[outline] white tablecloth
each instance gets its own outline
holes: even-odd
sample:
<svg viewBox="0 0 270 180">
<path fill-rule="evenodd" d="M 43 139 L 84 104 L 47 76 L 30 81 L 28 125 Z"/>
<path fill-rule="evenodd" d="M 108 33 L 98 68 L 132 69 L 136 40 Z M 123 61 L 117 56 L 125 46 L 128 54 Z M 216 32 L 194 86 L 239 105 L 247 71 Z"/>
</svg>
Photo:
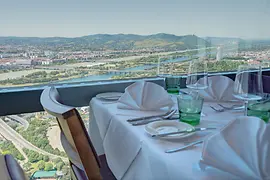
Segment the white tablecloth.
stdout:
<svg viewBox="0 0 270 180">
<path fill-rule="evenodd" d="M 238 179 L 237 178 L 229 174 L 210 167 L 200 169 L 199 162 L 201 155 L 202 145 L 198 145 L 183 151 L 168 154 L 164 152 L 167 149 L 180 147 L 186 143 L 201 139 L 214 132 L 201 132 L 185 139 L 173 140 L 165 140 L 152 138 L 145 133 L 144 126 L 133 126 L 126 122 L 128 118 L 148 115 L 150 113 L 144 112 L 118 109 L 116 103 L 107 103 L 94 98 L 90 101 L 90 114 L 91 114 L 89 126 L 90 137 L 99 155 L 100 154 L 106 154 L 108 164 L 117 179 L 136 180 L 177 180 L 181 179 L 185 180 L 212 179 L 214 180 L 219 179 L 219 180 Z M 205 102 L 203 109 L 203 112 L 207 115 L 201 118 L 201 122 L 199 126 L 204 127 L 222 127 L 239 115 L 243 115 L 243 112 L 235 111 L 216 112 L 211 109 L 209 105 L 216 103 Z"/>
</svg>

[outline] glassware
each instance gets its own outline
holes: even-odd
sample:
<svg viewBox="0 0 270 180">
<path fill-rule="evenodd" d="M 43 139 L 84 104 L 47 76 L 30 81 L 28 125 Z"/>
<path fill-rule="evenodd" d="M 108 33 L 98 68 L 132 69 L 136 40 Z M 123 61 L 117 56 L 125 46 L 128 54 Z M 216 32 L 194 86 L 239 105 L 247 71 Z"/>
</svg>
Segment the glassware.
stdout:
<svg viewBox="0 0 270 180">
<path fill-rule="evenodd" d="M 178 76 L 173 75 L 173 67 L 172 63 L 166 62 L 172 60 L 172 57 L 170 56 L 160 56 L 158 62 L 158 68 L 157 73 L 159 77 L 161 77 L 165 78 L 166 89 L 168 93 L 173 94 L 179 94 L 180 84 L 180 77 Z"/>
<path fill-rule="evenodd" d="M 169 56 L 159 56 L 158 63 L 157 72 L 157 76 L 161 77 L 165 77 L 173 75 L 172 74 L 172 68 L 173 68 L 169 62 L 166 61 L 170 60 L 171 57 Z"/>
<path fill-rule="evenodd" d="M 186 84 L 187 88 L 198 91 L 201 90 L 206 89 L 208 86 L 208 77 L 207 62 L 203 60 L 193 60 L 191 61 L 190 61 L 188 73 L 186 81 Z"/>
<path fill-rule="evenodd" d="M 262 99 L 263 95 L 262 75 L 261 66 L 259 65 L 241 65 L 238 67 L 238 71 L 235 78 L 234 87 L 234 96 L 239 99 L 244 101 L 245 103 L 245 114 L 247 117 L 247 111 L 248 101 L 254 101 Z"/>
<path fill-rule="evenodd" d="M 177 100 L 179 113 L 179 120 L 183 122 L 187 123 L 194 126 L 198 125 L 200 122 L 201 113 L 203 105 L 203 98 L 199 97 L 200 96 L 195 96 L 183 94 L 181 94 L 177 96 Z"/>
<path fill-rule="evenodd" d="M 268 121 L 269 123 L 270 115 L 270 98 L 269 94 L 265 94 L 265 96 L 260 100 L 254 101 L 250 101 L 248 102 L 247 113 L 248 116 L 253 116 L 258 117 L 267 123 Z"/>
<path fill-rule="evenodd" d="M 168 76 L 165 78 L 166 88 L 167 92 L 171 94 L 177 94 L 177 95 L 179 94 L 180 86 L 180 77 L 174 76 L 170 75 L 172 76 Z"/>
</svg>

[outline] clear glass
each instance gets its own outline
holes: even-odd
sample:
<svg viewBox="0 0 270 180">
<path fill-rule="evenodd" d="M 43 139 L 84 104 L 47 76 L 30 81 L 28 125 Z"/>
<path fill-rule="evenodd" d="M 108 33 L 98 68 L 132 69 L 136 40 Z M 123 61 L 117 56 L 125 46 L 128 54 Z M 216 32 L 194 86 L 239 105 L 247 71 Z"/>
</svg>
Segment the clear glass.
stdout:
<svg viewBox="0 0 270 180">
<path fill-rule="evenodd" d="M 244 101 L 245 103 L 245 115 L 247 115 L 247 109 L 248 101 L 254 101 L 262 99 L 263 95 L 263 94 L 262 73 L 260 65 L 254 65 L 251 64 L 247 65 L 240 65 L 238 69 L 238 71 L 235 78 L 234 87 L 234 96 L 239 99 Z"/>
<path fill-rule="evenodd" d="M 177 100 L 179 113 L 179 120 L 186 123 L 190 124 L 194 126 L 198 125 L 200 122 L 201 113 L 203 105 L 203 98 L 199 97 L 200 96 L 195 96 L 183 94 L 181 94 L 177 96 Z"/>
<path fill-rule="evenodd" d="M 248 116 L 254 116 L 259 118 L 266 122 L 266 123 L 269 122 L 270 116 L 270 98 L 268 94 L 267 96 L 265 96 L 260 100 L 254 101 L 250 101 L 248 102 L 247 113 Z"/>
<path fill-rule="evenodd" d="M 188 73 L 186 81 L 186 84 L 187 88 L 195 90 L 202 90 L 207 88 L 208 86 L 208 75 L 207 62 L 204 60 L 193 60 L 191 61 L 190 61 Z"/>
<path fill-rule="evenodd" d="M 180 77 L 175 76 L 171 75 L 172 76 L 168 76 L 165 78 L 166 88 L 167 92 L 171 94 L 179 94 L 180 86 Z"/>
<path fill-rule="evenodd" d="M 162 77 L 171 77 L 173 73 L 173 67 L 171 62 L 170 64 L 170 61 L 172 57 L 170 56 L 160 56 L 158 57 L 157 72 L 157 76 Z"/>
<path fill-rule="evenodd" d="M 157 74 L 160 78 L 161 77 L 165 78 L 166 88 L 167 92 L 171 94 L 179 94 L 180 84 L 180 76 L 176 76 L 174 71 L 173 70 L 173 64 L 172 62 L 177 58 L 175 58 L 172 56 L 159 56 L 158 64 L 157 69 Z"/>
</svg>

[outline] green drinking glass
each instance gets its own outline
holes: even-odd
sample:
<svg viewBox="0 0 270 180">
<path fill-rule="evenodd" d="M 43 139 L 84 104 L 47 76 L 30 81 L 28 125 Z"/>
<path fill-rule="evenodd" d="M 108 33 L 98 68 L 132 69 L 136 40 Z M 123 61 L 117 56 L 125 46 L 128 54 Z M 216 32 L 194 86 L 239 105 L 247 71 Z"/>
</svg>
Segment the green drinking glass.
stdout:
<svg viewBox="0 0 270 180">
<path fill-rule="evenodd" d="M 200 122 L 201 113 L 203 105 L 203 98 L 199 97 L 197 93 L 197 95 L 193 95 L 181 94 L 177 96 L 177 100 L 179 113 L 179 120 L 183 122 L 187 123 L 194 126 L 198 125 Z"/>
<path fill-rule="evenodd" d="M 174 76 L 168 76 L 165 78 L 166 88 L 167 92 L 170 94 L 174 94 L 178 95 L 179 94 L 180 86 L 180 77 Z"/>
<path fill-rule="evenodd" d="M 249 116 L 253 116 L 257 117 L 261 119 L 267 123 L 269 122 L 270 116 L 270 100 L 268 99 L 269 100 L 252 101 L 249 102 L 247 108 L 247 115 Z"/>
</svg>

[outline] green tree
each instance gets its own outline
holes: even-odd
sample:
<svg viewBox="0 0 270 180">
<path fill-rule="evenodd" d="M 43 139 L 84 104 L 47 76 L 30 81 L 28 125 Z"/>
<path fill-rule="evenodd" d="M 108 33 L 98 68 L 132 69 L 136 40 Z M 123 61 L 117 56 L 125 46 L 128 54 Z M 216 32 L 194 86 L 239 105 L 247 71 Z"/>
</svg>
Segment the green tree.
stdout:
<svg viewBox="0 0 270 180">
<path fill-rule="evenodd" d="M 57 163 L 62 162 L 62 159 L 60 158 L 56 158 L 54 161 L 55 165 Z"/>
<path fill-rule="evenodd" d="M 43 156 L 43 160 L 46 162 L 50 161 L 49 160 L 49 156 L 48 155 L 44 155 L 46 156 Z"/>
<path fill-rule="evenodd" d="M 39 171 L 40 170 L 44 170 L 46 167 L 45 166 L 45 162 L 43 161 L 39 161 L 38 166 Z"/>
<path fill-rule="evenodd" d="M 62 169 L 65 164 L 64 162 L 58 162 L 56 165 L 56 167 L 58 171 L 62 170 Z"/>
<path fill-rule="evenodd" d="M 53 170 L 53 164 L 49 162 L 45 164 L 45 166 L 44 170 L 47 171 Z"/>
</svg>

